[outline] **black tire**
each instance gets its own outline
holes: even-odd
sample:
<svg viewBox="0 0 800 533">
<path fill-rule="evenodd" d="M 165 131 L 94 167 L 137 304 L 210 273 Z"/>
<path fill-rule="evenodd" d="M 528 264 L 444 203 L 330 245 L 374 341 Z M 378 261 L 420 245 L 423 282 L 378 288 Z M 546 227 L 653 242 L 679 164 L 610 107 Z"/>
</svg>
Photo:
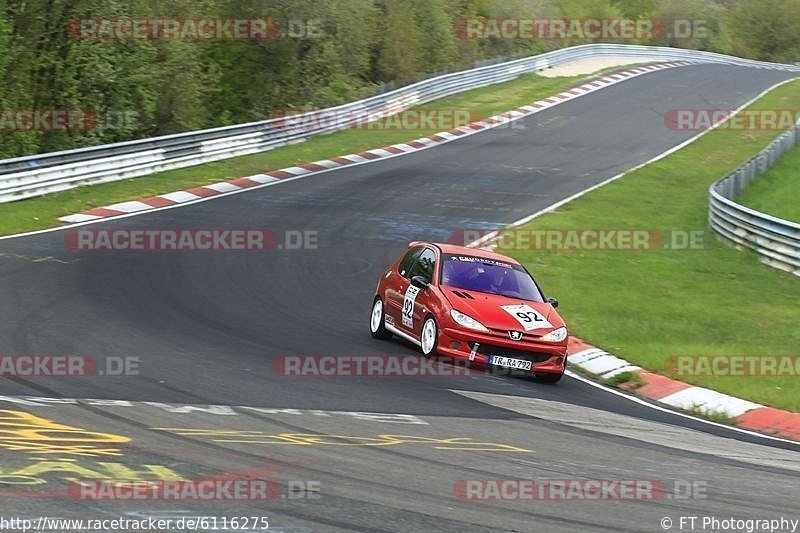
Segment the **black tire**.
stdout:
<svg viewBox="0 0 800 533">
<path fill-rule="evenodd" d="M 543 374 L 535 375 L 534 380 L 538 382 L 543 383 L 553 384 L 559 382 L 564 374 L 563 372 L 558 374 Z"/>
<path fill-rule="evenodd" d="M 435 319 L 430 315 L 424 320 L 420 337 L 420 349 L 425 357 L 435 357 L 438 345 L 438 325 Z M 426 332 L 426 328 L 432 328 L 433 334 L 433 340 L 431 344 L 425 341 Z M 427 351 L 425 347 L 429 348 Z"/>
<path fill-rule="evenodd" d="M 373 302 L 370 321 L 370 331 L 373 338 L 384 340 L 390 339 L 394 335 L 385 328 L 384 308 L 383 303 L 380 297 L 377 295 Z M 375 316 L 377 312 L 380 316 Z"/>
</svg>

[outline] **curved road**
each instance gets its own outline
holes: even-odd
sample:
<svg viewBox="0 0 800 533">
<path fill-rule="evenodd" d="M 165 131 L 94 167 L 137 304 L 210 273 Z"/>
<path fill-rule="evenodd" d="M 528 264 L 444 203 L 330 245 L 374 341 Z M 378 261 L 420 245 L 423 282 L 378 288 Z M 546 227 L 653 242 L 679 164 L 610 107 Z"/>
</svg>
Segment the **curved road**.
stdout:
<svg viewBox="0 0 800 533">
<path fill-rule="evenodd" d="M 77 253 L 65 248 L 63 230 L 0 241 L 0 354 L 84 354 L 96 357 L 139 357 L 138 375 L 17 379 L 2 379 L 3 420 L 45 426 L 46 421 L 131 440 L 117 445 L 112 437 L 90 449 L 57 448 L 41 433 L 20 446 L 11 433 L 0 432 L 3 493 L 0 515 L 38 517 L 269 516 L 273 531 L 661 531 L 660 518 L 691 515 L 748 518 L 777 518 L 798 507 L 791 489 L 800 469 L 799 447 L 740 434 L 641 406 L 570 378 L 553 387 L 485 374 L 398 378 L 296 378 L 277 376 L 270 365 L 283 355 L 354 355 L 415 353 L 409 344 L 371 340 L 367 331 L 369 304 L 378 275 L 411 239 L 447 240 L 457 228 L 498 228 L 651 158 L 694 135 L 665 128 L 662 117 L 669 108 L 735 108 L 789 74 L 741 67 L 698 65 L 651 73 L 548 109 L 519 122 L 520 127 L 488 131 L 421 152 L 334 171 L 204 203 L 103 223 L 93 228 L 259 228 L 318 231 L 319 249 L 298 251 L 186 253 Z M 66 497 L 70 478 L 162 478 L 166 473 L 193 479 L 233 472 L 265 472 L 280 483 L 284 497 L 269 501 L 91 501 Z M 457 498 L 459 480 L 498 478 L 583 478 L 657 480 L 670 493 L 656 501 L 474 501 Z M 310 497 L 289 499 L 288 482 L 309 481 Z M 673 490 L 694 484 L 693 498 L 676 498 Z M 366 416 L 362 412 L 410 416 Z M 57 431 L 80 436 L 77 428 Z"/>
</svg>

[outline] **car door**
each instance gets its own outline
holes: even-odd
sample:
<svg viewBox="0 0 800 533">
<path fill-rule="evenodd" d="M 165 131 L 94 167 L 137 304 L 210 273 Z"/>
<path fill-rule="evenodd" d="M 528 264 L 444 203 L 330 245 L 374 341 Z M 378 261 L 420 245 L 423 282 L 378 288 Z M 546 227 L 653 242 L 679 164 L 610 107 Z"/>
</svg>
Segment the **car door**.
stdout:
<svg viewBox="0 0 800 533">
<path fill-rule="evenodd" d="M 410 284 L 410 273 L 414 262 L 423 249 L 423 246 L 416 246 L 408 250 L 397 264 L 397 268 L 393 268 L 390 272 L 386 285 L 385 298 L 385 313 L 388 317 L 388 323 L 399 328 L 402 324 L 402 312 L 405 294 Z"/>
<path fill-rule="evenodd" d="M 427 247 L 416 257 L 409 274 L 409 283 L 403 296 L 403 301 L 401 313 L 401 324 L 404 330 L 409 331 L 416 339 L 421 336 L 422 323 L 428 312 L 431 295 L 431 289 L 421 289 L 410 284 L 410 279 L 416 276 L 421 276 L 428 284 L 432 284 L 436 271 L 437 255 L 435 249 Z"/>
</svg>

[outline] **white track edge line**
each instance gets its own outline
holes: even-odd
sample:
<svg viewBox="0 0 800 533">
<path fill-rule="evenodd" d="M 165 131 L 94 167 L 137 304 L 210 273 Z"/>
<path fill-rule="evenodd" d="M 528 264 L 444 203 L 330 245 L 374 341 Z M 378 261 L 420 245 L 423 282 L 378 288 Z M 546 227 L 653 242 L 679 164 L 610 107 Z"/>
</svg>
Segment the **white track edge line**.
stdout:
<svg viewBox="0 0 800 533">
<path fill-rule="evenodd" d="M 425 137 L 406 142 L 416 141 L 426 145 L 411 152 L 395 154 L 379 159 L 361 161 L 348 164 L 279 180 L 250 187 L 184 202 L 174 205 L 155 208 L 145 211 L 99 218 L 99 219 L 62 225 L 54 227 L 8 235 L 0 236 L 0 241 L 71 229 L 72 228 L 95 224 L 106 221 L 115 220 L 183 207 L 217 199 L 231 195 L 239 194 L 304 178 L 359 165 L 367 164 L 416 153 L 473 135 L 478 134 L 546 110 L 558 105 L 575 100 L 574 99 L 560 100 L 526 114 L 494 124 L 490 124 L 485 128 L 475 130 L 460 136 L 442 141 L 429 141 Z M 606 83 L 584 94 L 577 95 L 576 98 L 582 97 L 632 79 L 652 73 L 679 67 L 697 65 L 706 65 L 706 63 L 690 63 L 686 65 L 678 65 L 670 66 L 667 62 L 662 68 Z M 174 193 L 184 191 L 173 191 L 161 195 Z"/>
<path fill-rule="evenodd" d="M 661 153 L 647 161 L 635 166 L 590 187 L 576 193 L 534 213 L 509 224 L 507 228 L 515 227 L 526 223 L 546 213 L 554 210 L 588 193 L 606 185 L 630 173 L 662 159 L 685 147 L 710 132 L 716 129 L 723 123 L 770 92 L 785 84 L 795 81 L 799 77 L 794 77 L 774 84 L 740 106 L 729 116 L 721 119 L 708 129 L 701 132 L 687 140 Z M 489 241 L 498 235 L 499 231 L 495 230 L 468 244 L 467 247 L 474 247 Z"/>
<path fill-rule="evenodd" d="M 691 415 L 679 410 L 675 408 L 672 409 L 655 404 L 633 395 L 627 394 L 594 381 L 572 371 L 568 370 L 564 373 L 572 378 L 605 391 L 611 394 L 624 398 L 632 402 L 663 412 L 687 419 L 751 436 L 780 442 L 800 446 L 800 442 L 755 431 L 744 429 L 736 426 L 728 425 Z"/>
<path fill-rule="evenodd" d="M 773 436 L 733 426 L 722 424 L 650 403 L 639 398 L 624 393 L 567 370 L 567 375 L 613 394 L 626 398 L 634 402 L 660 411 L 672 413 L 685 418 L 749 435 L 796 445 L 800 445 L 797 441 Z M 686 146 L 718 127 L 728 119 L 724 117 L 710 128 L 645 162 L 591 187 L 573 195 L 535 213 L 510 224 L 508 227 L 518 226 L 536 218 L 592 191 L 620 178 L 628 173 L 664 158 Z M 777 83 L 769 87 L 737 108 L 734 114 L 739 112 L 775 89 L 785 84 L 795 81 L 797 76 Z M 492 239 L 498 232 L 493 232 L 467 245 L 471 247 Z M 616 356 L 631 365 L 635 365 L 621 357 Z M 742 399 L 732 395 L 731 398 Z"/>
</svg>

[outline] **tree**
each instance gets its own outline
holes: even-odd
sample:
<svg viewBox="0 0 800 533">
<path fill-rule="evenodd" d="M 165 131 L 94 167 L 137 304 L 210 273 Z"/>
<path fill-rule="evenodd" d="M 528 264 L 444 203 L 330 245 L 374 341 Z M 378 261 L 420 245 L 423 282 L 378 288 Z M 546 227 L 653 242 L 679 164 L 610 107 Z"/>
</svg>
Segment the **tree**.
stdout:
<svg viewBox="0 0 800 533">
<path fill-rule="evenodd" d="M 415 4 L 414 0 L 390 0 L 383 5 L 383 13 L 378 26 L 380 38 L 376 61 L 379 78 L 384 81 L 395 81 L 401 83 L 407 83 L 418 79 L 420 70 L 418 57 L 420 37 L 414 10 Z"/>
<path fill-rule="evenodd" d="M 742 0 L 733 6 L 725 28 L 732 45 L 732 50 L 735 54 L 762 60 L 788 62 L 800 60 L 800 42 L 797 29 L 800 22 L 800 0 Z"/>
<path fill-rule="evenodd" d="M 446 7 L 442 0 L 417 0 L 415 4 L 416 25 L 418 29 L 419 48 L 418 53 L 419 61 L 426 73 L 442 71 L 455 65 L 455 37 L 453 33 L 453 22 L 446 12 Z"/>
</svg>

